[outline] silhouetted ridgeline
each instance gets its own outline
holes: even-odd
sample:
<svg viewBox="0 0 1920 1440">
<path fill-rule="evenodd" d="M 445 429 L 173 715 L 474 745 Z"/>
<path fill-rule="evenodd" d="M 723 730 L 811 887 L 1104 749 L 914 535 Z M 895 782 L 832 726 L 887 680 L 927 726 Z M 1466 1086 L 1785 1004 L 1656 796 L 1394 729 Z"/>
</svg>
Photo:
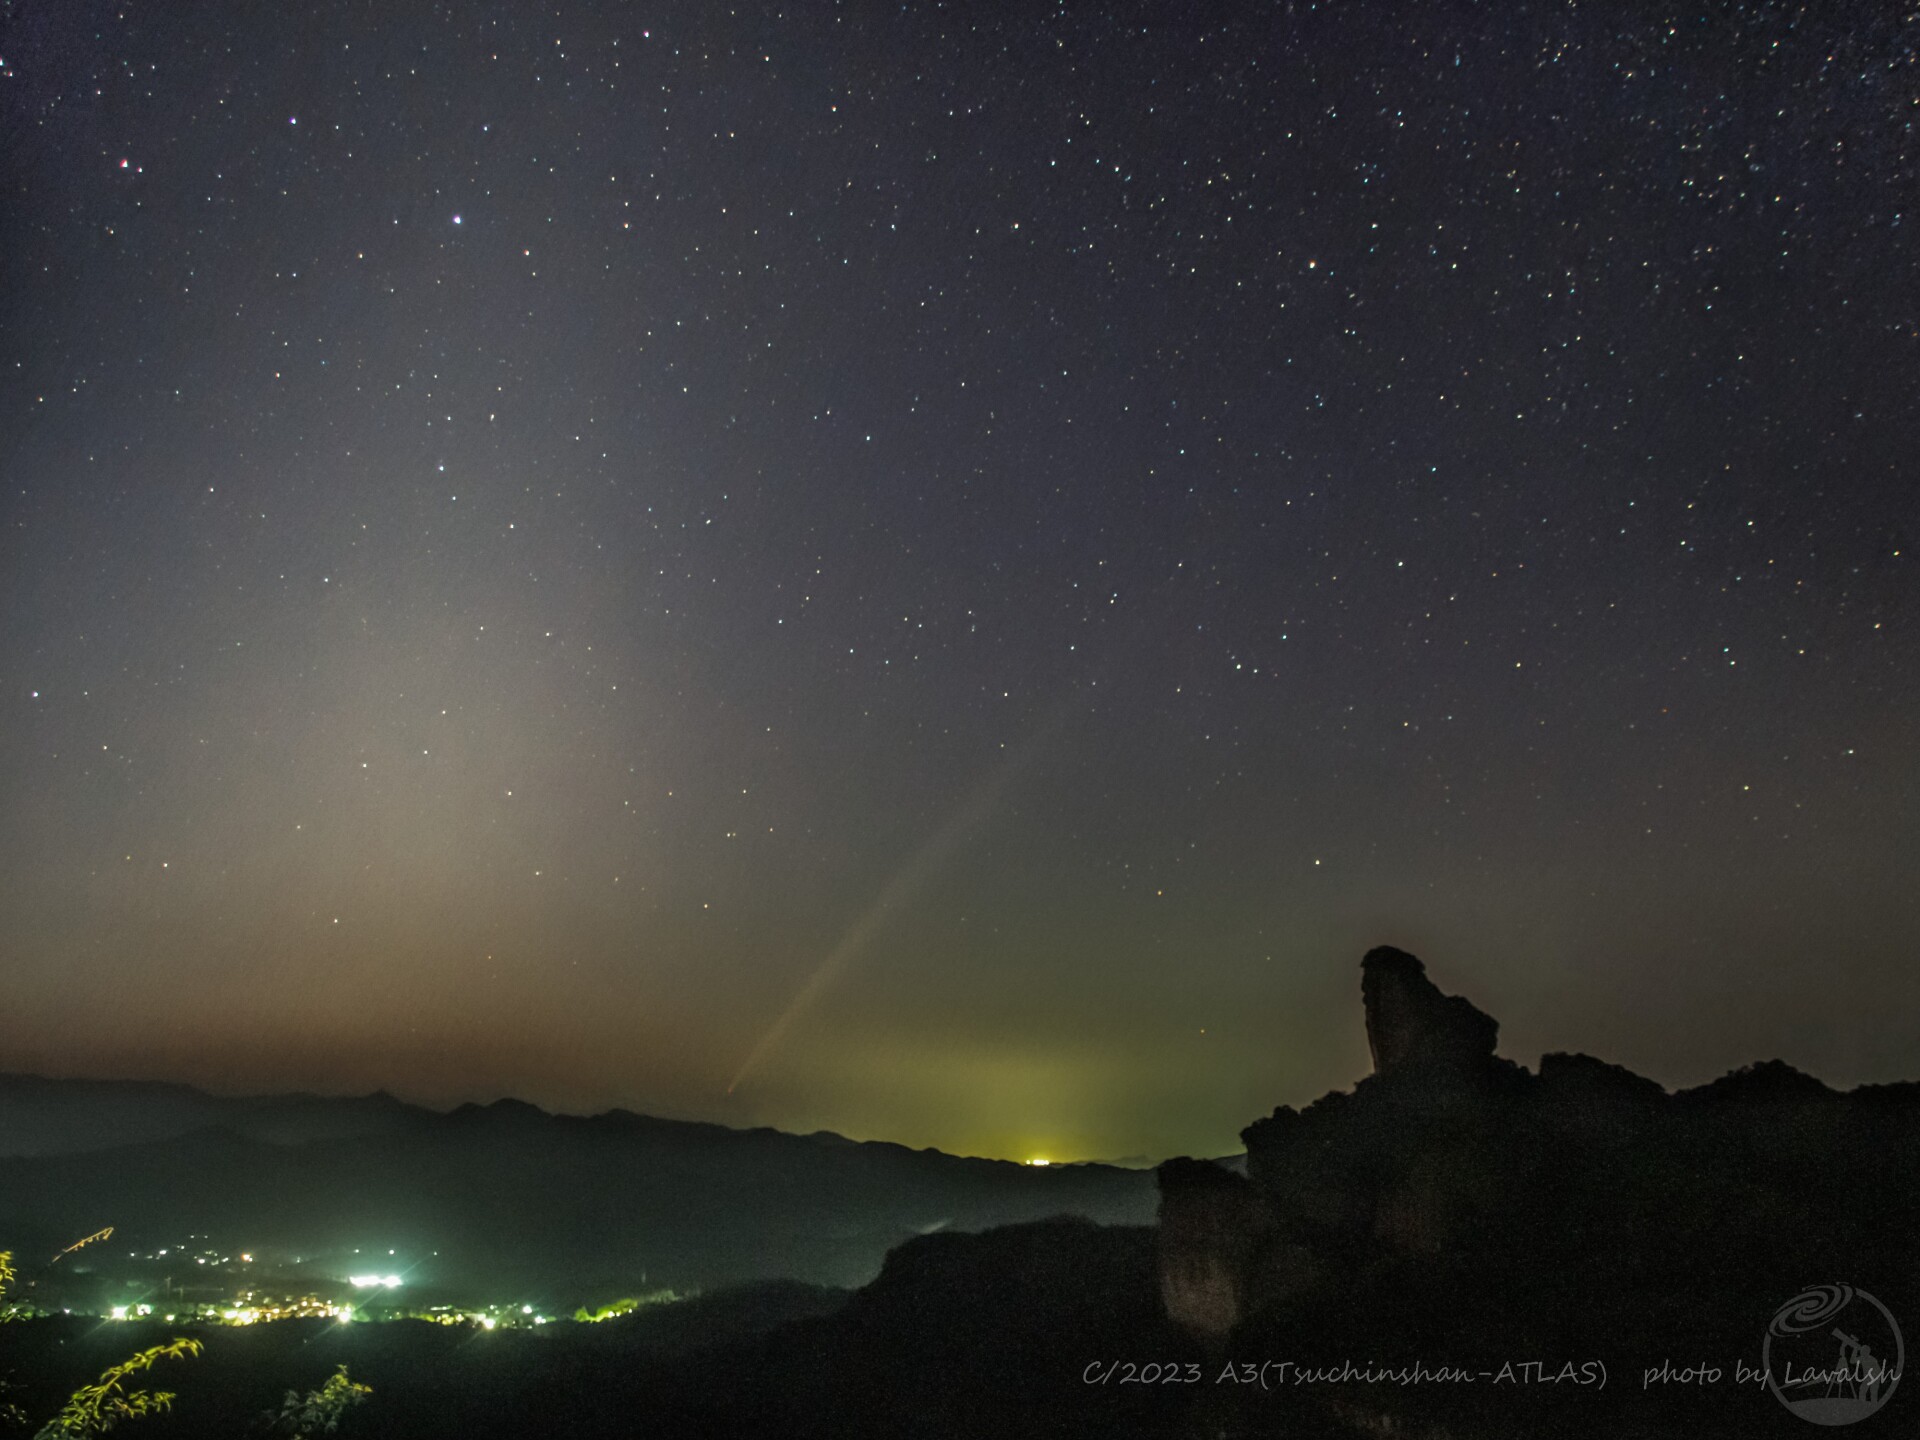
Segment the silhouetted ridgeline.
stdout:
<svg viewBox="0 0 1920 1440">
<path fill-rule="evenodd" d="M 352 1250 L 397 1250 L 409 1284 L 483 1288 L 488 1295 L 620 1295 L 644 1283 L 691 1289 L 779 1276 L 844 1287 L 872 1279 L 890 1247 L 937 1228 L 978 1229 L 1070 1212 L 1113 1223 L 1146 1223 L 1154 1208 L 1152 1173 L 1099 1166 L 1030 1167 L 881 1143 L 664 1120 L 618 1111 L 589 1118 L 553 1115 L 513 1100 L 437 1114 L 384 1096 L 335 1101 L 303 1097 L 229 1102 L 181 1087 L 0 1078 L 0 1135 L 42 1150 L 62 1139 L 70 1152 L 0 1159 L 0 1247 L 45 1254 L 106 1223 L 120 1227 L 121 1255 L 199 1234 L 231 1250 L 266 1248 L 352 1268 Z M 86 1149 L 100 1136 L 142 1135 L 141 1142 Z"/>
<path fill-rule="evenodd" d="M 1039 1171 L 877 1146 L 615 1117 L 570 1121 L 512 1105 L 411 1120 L 396 1130 L 280 1147 L 206 1132 L 115 1152 L 0 1163 L 0 1228 L 12 1214 L 55 1215 L 84 1198 L 185 1205 L 185 1167 L 234 1177 L 250 1166 L 283 1167 L 245 1205 L 292 1207 L 294 1225 L 312 1225 L 365 1190 L 371 1213 L 458 1230 L 461 1247 L 548 1246 L 550 1236 L 681 1236 L 689 1254 L 748 1273 L 818 1272 L 891 1244 L 879 1273 L 854 1294 L 764 1285 L 598 1325 L 486 1334 L 434 1326 L 297 1323 L 210 1332 L 204 1393 L 177 1375 L 182 1411 L 151 1426 L 153 1439 L 230 1430 L 245 1397 L 313 1383 L 341 1360 L 376 1388 L 353 1433 L 376 1437 L 605 1436 L 1140 1436 L 1454 1440 L 1740 1440 L 1811 1433 L 1761 1383 L 1735 1381 L 1736 1364 L 1758 1367 L 1769 1323 L 1784 1302 L 1818 1284 L 1858 1286 L 1920 1337 L 1920 1085 L 1865 1086 L 1843 1095 L 1775 1061 L 1678 1093 L 1587 1055 L 1547 1055 L 1536 1074 L 1496 1055 L 1497 1024 L 1464 999 L 1441 994 L 1413 956 L 1382 948 L 1363 960 L 1362 995 L 1374 1074 L 1299 1111 L 1284 1106 L 1246 1129 L 1246 1171 L 1189 1159 L 1160 1166 L 1158 1227 L 1054 1217 L 985 1229 L 1018 1205 L 1118 1219 L 1141 1202 L 1140 1177 L 1098 1169 Z M 76 1319 L 35 1322 L 21 1341 L 78 1376 L 108 1341 Z M 1477 1377 L 1461 1383 L 1289 1383 L 1279 1364 L 1382 1372 L 1417 1365 Z M 1901 1387 L 1863 1434 L 1911 1434 L 1920 1392 Z M 1644 1370 L 1718 1366 L 1713 1382 L 1645 1385 Z M 492 1201 L 432 1198 L 461 1179 Z M 950 1227 L 901 1239 L 900 1231 L 951 1216 Z M 307 1186 L 324 1196 L 313 1214 L 299 1209 Z"/>
<path fill-rule="evenodd" d="M 281 1144 L 394 1132 L 429 1121 L 435 1112 L 407 1104 L 382 1091 L 365 1097 L 337 1098 L 298 1094 L 252 1097 L 219 1097 L 185 1085 L 155 1082 L 47 1078 L 35 1075 L 0 1074 L 0 1158 L 86 1152 L 173 1138 L 196 1130 L 220 1127 L 250 1139 Z"/>
<path fill-rule="evenodd" d="M 1284 1106 L 1246 1128 L 1247 1176 L 1193 1160 L 1162 1165 L 1158 1280 L 1169 1316 L 1216 1354 L 1287 1355 L 1301 1360 L 1468 1363 L 1606 1361 L 1612 1372 L 1604 1395 L 1576 1383 L 1537 1387 L 1355 1385 L 1327 1398 L 1331 1411 L 1368 1424 L 1387 1416 L 1449 1426 L 1452 1434 L 1791 1434 L 1804 1425 L 1758 1384 L 1641 1389 L 1642 1370 L 1663 1361 L 1758 1364 L 1769 1320 L 1782 1304 L 1816 1283 L 1847 1283 L 1873 1293 L 1920 1339 L 1920 1084 L 1872 1085 L 1842 1094 L 1776 1060 L 1679 1093 L 1586 1054 L 1548 1054 L 1536 1074 L 1494 1054 L 1497 1024 L 1463 998 L 1442 995 L 1413 956 L 1383 947 L 1364 957 L 1362 989 L 1373 1075 L 1300 1111 Z M 1260 1405 L 1216 1393 L 1220 1424 L 1259 1434 Z"/>
</svg>

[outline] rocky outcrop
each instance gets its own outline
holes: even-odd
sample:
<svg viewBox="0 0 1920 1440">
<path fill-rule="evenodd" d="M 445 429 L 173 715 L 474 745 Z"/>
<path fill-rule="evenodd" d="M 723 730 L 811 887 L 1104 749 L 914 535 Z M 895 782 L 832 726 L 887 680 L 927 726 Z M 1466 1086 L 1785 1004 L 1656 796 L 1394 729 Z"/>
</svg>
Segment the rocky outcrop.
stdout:
<svg viewBox="0 0 1920 1440">
<path fill-rule="evenodd" d="M 1250 1265 L 1269 1229 L 1268 1214 L 1253 1183 L 1246 1178 L 1206 1160 L 1174 1159 L 1159 1167 L 1160 1204 L 1158 1226 L 1157 1263 L 1161 1296 L 1168 1318 L 1195 1337 L 1210 1341 L 1224 1340 L 1245 1314 Z"/>
<path fill-rule="evenodd" d="M 1553 1052 L 1543 1055 L 1538 1074 L 1541 1097 L 1564 1105 L 1597 1110 L 1651 1110 L 1669 1097 L 1660 1085 L 1625 1068 L 1582 1053 Z"/>
<path fill-rule="evenodd" d="M 1495 1054 L 1498 1023 L 1464 998 L 1443 993 L 1416 957 L 1384 947 L 1364 956 L 1361 987 L 1373 1074 L 1300 1110 L 1282 1105 L 1244 1130 L 1247 1179 L 1192 1160 L 1162 1165 L 1158 1272 L 1165 1314 L 1190 1334 L 1233 1349 L 1264 1339 L 1341 1334 L 1370 1348 L 1389 1314 L 1416 1316 L 1430 1344 L 1468 1321 L 1505 1344 L 1597 1344 L 1599 1337 L 1641 1333 L 1656 1314 L 1670 1335 L 1703 1345 L 1737 1308 L 1763 1313 L 1806 1274 L 1872 1274 L 1892 1289 L 1912 1267 L 1901 1238 L 1920 1226 L 1920 1203 L 1909 1177 L 1920 1172 L 1920 1085 L 1874 1086 L 1844 1095 L 1776 1060 L 1679 1094 L 1592 1055 L 1547 1054 L 1535 1074 Z"/>
<path fill-rule="evenodd" d="M 1482 1131 L 1509 1105 L 1519 1069 L 1493 1055 L 1498 1024 L 1466 1000 L 1440 992 L 1416 957 L 1381 947 L 1362 960 L 1362 998 L 1375 1072 L 1351 1094 L 1331 1094 L 1301 1112 L 1283 1105 L 1245 1131 L 1248 1179 L 1190 1160 L 1161 1167 L 1160 1277 L 1168 1315 L 1196 1335 L 1221 1337 L 1243 1320 L 1337 1277 L 1358 1255 L 1438 1255 L 1496 1205 L 1501 1181 Z"/>
<path fill-rule="evenodd" d="M 1770 1060 L 1742 1067 L 1702 1086 L 1677 1092 L 1675 1098 L 1683 1104 L 1756 1106 L 1820 1105 L 1839 1098 L 1838 1093 L 1819 1080 L 1779 1060 Z"/>
<path fill-rule="evenodd" d="M 1585 1054 L 1556 1052 L 1542 1056 L 1534 1097 L 1544 1118 L 1571 1141 L 1586 1144 L 1624 1141 L 1653 1121 L 1670 1097 L 1660 1085 L 1629 1070 Z"/>
<path fill-rule="evenodd" d="M 1414 956 L 1391 947 L 1377 947 L 1362 960 L 1362 990 L 1366 1031 L 1376 1076 L 1390 1077 L 1412 1073 L 1452 1072 L 1469 1074 L 1486 1069 L 1493 1060 L 1498 1030 L 1497 1022 L 1462 997 L 1445 995 L 1427 978 L 1424 965 Z"/>
</svg>

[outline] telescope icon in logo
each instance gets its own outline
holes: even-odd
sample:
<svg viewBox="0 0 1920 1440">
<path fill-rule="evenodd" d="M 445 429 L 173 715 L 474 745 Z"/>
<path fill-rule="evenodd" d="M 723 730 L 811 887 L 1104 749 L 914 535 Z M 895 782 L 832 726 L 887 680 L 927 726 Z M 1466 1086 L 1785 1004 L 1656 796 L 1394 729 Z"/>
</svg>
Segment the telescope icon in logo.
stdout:
<svg viewBox="0 0 1920 1440">
<path fill-rule="evenodd" d="M 1850 1424 L 1874 1414 L 1891 1398 L 1905 1365 L 1902 1333 L 1890 1313 L 1873 1295 L 1848 1285 L 1812 1286 L 1780 1307 L 1770 1321 L 1762 1352 L 1769 1388 L 1788 1410 L 1811 1423 L 1833 1426 Z"/>
</svg>

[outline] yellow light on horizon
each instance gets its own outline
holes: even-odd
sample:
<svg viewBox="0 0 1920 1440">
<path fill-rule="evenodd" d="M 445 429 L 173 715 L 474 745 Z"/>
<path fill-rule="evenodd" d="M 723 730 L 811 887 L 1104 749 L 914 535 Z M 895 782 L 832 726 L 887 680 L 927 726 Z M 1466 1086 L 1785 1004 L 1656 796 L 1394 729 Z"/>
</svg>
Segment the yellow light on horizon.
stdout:
<svg viewBox="0 0 1920 1440">
<path fill-rule="evenodd" d="M 1043 1158 L 1033 1158 L 1027 1162 L 1030 1166 L 1041 1167 L 1045 1167 L 1051 1164 L 1050 1160 Z"/>
</svg>

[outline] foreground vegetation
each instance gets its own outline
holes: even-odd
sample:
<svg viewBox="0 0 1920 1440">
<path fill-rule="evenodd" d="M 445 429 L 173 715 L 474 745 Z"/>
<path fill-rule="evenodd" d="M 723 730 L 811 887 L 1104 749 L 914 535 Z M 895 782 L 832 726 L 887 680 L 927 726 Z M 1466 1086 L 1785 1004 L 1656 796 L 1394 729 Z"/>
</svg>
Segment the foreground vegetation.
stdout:
<svg viewBox="0 0 1920 1440">
<path fill-rule="evenodd" d="M 122 1423 L 168 1414 L 178 1397 L 174 1391 L 135 1388 L 135 1381 L 162 1361 L 191 1359 L 202 1355 L 205 1343 L 192 1337 L 177 1336 L 139 1351 L 102 1371 L 99 1376 L 78 1386 L 50 1419 L 34 1433 L 34 1440 L 74 1440 L 106 1434 Z M 344 1363 L 318 1388 L 303 1394 L 289 1389 L 279 1410 L 260 1417 L 267 1433 L 302 1440 L 336 1433 L 345 1414 L 368 1399 L 372 1387 L 353 1381 Z M 0 1252 L 0 1302 L 17 1280 L 10 1252 Z M 0 1417 L 19 1428 L 32 1423 L 26 1409 L 8 1400 L 0 1411 Z M 0 1323 L 26 1324 L 0 1313 Z"/>
</svg>

